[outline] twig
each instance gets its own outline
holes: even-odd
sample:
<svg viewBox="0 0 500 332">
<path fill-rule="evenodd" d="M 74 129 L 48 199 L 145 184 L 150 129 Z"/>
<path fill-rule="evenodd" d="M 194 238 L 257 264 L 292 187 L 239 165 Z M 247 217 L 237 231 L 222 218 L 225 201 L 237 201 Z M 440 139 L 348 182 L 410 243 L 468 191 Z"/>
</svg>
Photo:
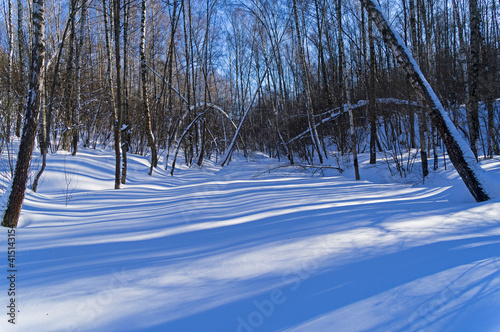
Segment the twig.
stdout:
<svg viewBox="0 0 500 332">
<path fill-rule="evenodd" d="M 257 177 L 263 175 L 267 173 L 269 174 L 273 171 L 286 168 L 298 168 L 304 171 L 308 169 L 313 169 L 313 176 L 316 172 L 320 171 L 324 176 L 324 170 L 327 169 L 332 169 L 336 170 L 340 173 L 343 173 L 344 169 L 343 169 L 339 167 L 323 165 L 319 166 L 313 165 L 300 165 L 294 164 L 296 165 L 279 165 L 275 167 L 270 168 L 263 172 L 257 174 L 253 177 Z"/>
</svg>

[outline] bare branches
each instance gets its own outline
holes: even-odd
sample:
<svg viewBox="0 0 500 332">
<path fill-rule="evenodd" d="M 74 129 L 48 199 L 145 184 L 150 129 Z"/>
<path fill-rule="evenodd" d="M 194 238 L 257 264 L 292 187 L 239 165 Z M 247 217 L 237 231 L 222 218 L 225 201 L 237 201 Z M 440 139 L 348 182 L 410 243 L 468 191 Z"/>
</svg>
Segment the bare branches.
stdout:
<svg viewBox="0 0 500 332">
<path fill-rule="evenodd" d="M 254 177 L 258 177 L 266 174 L 270 174 L 275 171 L 282 170 L 292 170 L 292 172 L 296 170 L 304 172 L 311 172 L 312 177 L 318 173 L 322 176 L 326 175 L 325 174 L 325 170 L 334 170 L 339 172 L 341 174 L 345 170 L 339 167 L 324 165 L 310 165 L 298 164 L 290 165 L 286 165 L 272 166 L 265 171 L 256 174 Z"/>
</svg>

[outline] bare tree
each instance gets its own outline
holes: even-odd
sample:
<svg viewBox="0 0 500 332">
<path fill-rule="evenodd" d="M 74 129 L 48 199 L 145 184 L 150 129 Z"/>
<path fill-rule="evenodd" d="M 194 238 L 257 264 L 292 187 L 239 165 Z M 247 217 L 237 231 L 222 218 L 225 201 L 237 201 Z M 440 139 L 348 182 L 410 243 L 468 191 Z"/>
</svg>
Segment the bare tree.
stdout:
<svg viewBox="0 0 500 332">
<path fill-rule="evenodd" d="M 478 155 L 477 142 L 479 138 L 479 83 L 481 43 L 482 41 L 480 24 L 480 15 L 478 9 L 478 4 L 477 0 L 469 0 L 470 34 L 470 55 L 469 78 L 469 103 L 467 111 L 468 124 L 469 128 L 469 138 L 472 151 L 477 159 Z"/>
<path fill-rule="evenodd" d="M 151 165 L 149 175 L 152 175 L 153 169 L 157 167 L 158 157 L 157 159 L 156 145 L 152 130 L 151 123 L 151 119 L 149 103 L 148 99 L 147 86 L 148 83 L 147 78 L 147 69 L 145 53 L 144 51 L 145 47 L 145 37 L 146 31 L 145 27 L 146 17 L 146 0 L 141 0 L 141 26 L 140 49 L 140 69 L 142 85 L 142 100 L 144 111 L 144 127 L 148 141 L 148 145 L 151 151 Z"/>
<path fill-rule="evenodd" d="M 71 140 L 72 124 L 73 124 L 72 120 L 74 105 L 74 65 L 75 49 L 74 45 L 76 36 L 76 22 L 75 24 L 77 9 L 77 4 L 78 0 L 70 0 L 70 31 L 68 47 L 69 47 L 66 68 L 66 78 L 65 101 L 65 120 L 64 118 L 65 127 L 61 135 L 61 145 L 64 150 L 70 150 Z"/>
<path fill-rule="evenodd" d="M 33 40 L 31 61 L 30 66 L 30 73 L 29 90 L 21 139 L 16 164 L 14 175 L 11 184 L 6 209 L 3 215 L 2 221 L 2 225 L 6 227 L 17 227 L 18 222 L 25 194 L 27 179 L 31 161 L 35 140 L 41 103 L 44 81 L 45 45 L 45 31 L 44 0 L 33 0 L 32 7 Z"/>
<path fill-rule="evenodd" d="M 50 142 L 50 122 L 51 116 L 54 106 L 54 98 L 57 82 L 57 78 L 59 74 L 59 69 L 66 37 L 71 22 L 68 19 L 62 38 L 57 55 L 51 89 L 49 99 L 48 108 L 47 110 L 45 100 L 46 87 L 44 83 L 44 91 L 42 95 L 42 100 L 40 112 L 39 130 L 38 134 L 39 140 L 40 152 L 42 156 L 42 164 L 33 181 L 32 189 L 35 193 L 38 187 L 39 181 L 46 167 L 48 149 Z"/>
<path fill-rule="evenodd" d="M 323 163 L 325 157 L 323 155 L 321 148 L 321 143 L 319 138 L 315 121 L 315 117 L 313 109 L 313 105 L 311 93 L 311 89 L 309 73 L 303 48 L 301 34 L 300 29 L 300 25 L 297 6 L 297 0 L 293 0 L 293 13 L 295 22 L 295 26 L 297 37 L 298 48 L 299 54 L 299 60 L 305 86 L 306 96 L 306 110 L 308 119 L 308 123 L 311 135 L 313 146 L 318 154 L 319 159 L 320 163 Z"/>
<path fill-rule="evenodd" d="M 170 12 L 170 18 L 171 22 L 169 43 L 167 55 L 167 61 L 165 65 L 167 72 L 167 80 L 163 80 L 164 84 L 168 84 L 168 86 L 172 87 L 173 72 L 174 62 L 174 55 L 175 37 L 179 21 L 181 16 L 180 13 L 182 9 L 178 10 L 179 5 L 179 0 L 174 0 L 172 8 Z M 171 125 L 171 131 L 169 132 L 167 146 L 166 159 L 168 159 L 170 147 L 176 132 L 177 125 Z M 173 103 L 173 95 L 172 90 L 170 87 L 167 94 L 167 107 L 171 114 L 172 113 Z M 165 170 L 167 167 L 169 163 L 165 162 Z"/>
<path fill-rule="evenodd" d="M 428 160 L 426 140 L 426 120 L 425 111 L 424 107 L 419 107 L 418 112 L 418 124 L 420 149 L 422 169 L 422 174 L 424 179 L 429 174 L 428 167 Z M 419 41 L 417 37 L 417 7 L 415 4 L 415 0 L 409 0 L 410 14 L 410 24 L 411 36 L 413 51 L 416 54 L 417 62 L 420 57 L 420 52 Z"/>
<path fill-rule="evenodd" d="M 28 85 L 28 78 L 26 74 L 25 44 L 25 39 L 24 30 L 23 23 L 24 25 L 23 5 L 22 1 L 18 0 L 17 30 L 18 48 L 19 68 L 20 74 L 22 81 L 20 88 L 20 100 L 25 100 L 25 95 L 26 89 Z M 20 133 L 22 124 L 23 112 L 26 105 L 21 101 L 18 105 L 18 109 L 16 119 L 16 136 L 20 138 Z"/>
<path fill-rule="evenodd" d="M 76 51 L 76 106 L 74 109 L 72 121 L 72 148 L 73 150 L 72 155 L 76 155 L 78 147 L 79 135 L 80 118 L 80 114 L 82 110 L 82 105 L 81 86 L 82 58 L 85 35 L 85 30 L 87 18 L 87 7 L 88 5 L 87 0 L 82 0 L 81 8 L 79 37 L 77 46 Z"/>
<path fill-rule="evenodd" d="M 357 145 L 353 111 L 351 105 L 351 90 L 349 84 L 348 76 L 348 72 L 346 66 L 346 56 L 344 48 L 343 35 L 342 14 L 341 16 L 342 8 L 342 4 L 341 0 L 338 0 L 337 6 L 338 20 L 339 38 L 338 42 L 339 46 L 339 55 L 341 60 L 340 67 L 343 74 L 342 80 L 343 82 L 343 90 L 345 90 L 341 93 L 346 95 L 346 100 L 349 117 L 350 128 L 351 144 L 351 148 L 353 156 L 353 160 L 355 172 L 355 179 L 358 180 L 360 179 L 358 159 L 357 152 Z M 341 107 L 343 108 L 343 104 Z"/>
<path fill-rule="evenodd" d="M 115 68 L 116 72 L 115 83 L 116 81 L 115 98 L 115 109 L 116 116 L 114 124 L 114 144 L 116 160 L 115 179 L 115 189 L 120 189 L 121 178 L 120 175 L 121 171 L 120 167 L 121 159 L 121 144 L 120 144 L 122 120 L 122 91 L 121 68 L 121 44 L 120 40 L 121 28 L 121 0 L 113 0 L 112 7 L 113 5 L 113 20 L 114 42 Z"/>
<path fill-rule="evenodd" d="M 123 7 L 124 13 L 123 36 L 123 100 L 124 98 L 123 107 L 123 124 L 121 128 L 121 139 L 122 163 L 121 184 L 125 184 L 126 182 L 128 163 L 127 154 L 130 147 L 130 136 L 131 127 L 129 109 L 129 90 L 127 82 L 129 78 L 128 62 L 129 60 L 128 56 L 129 40 L 129 29 L 130 7 L 130 2 L 127 1 Z"/>
<path fill-rule="evenodd" d="M 455 22 L 457 26 L 458 37 L 459 47 L 459 60 L 461 72 L 463 83 L 465 90 L 466 105 L 469 105 L 469 85 L 467 65 L 467 58 L 463 27 L 462 22 L 460 15 L 459 9 L 458 0 L 453 0 L 453 11 Z"/>
<path fill-rule="evenodd" d="M 9 51 L 8 56 L 7 81 L 7 115 L 5 139 L 6 142 L 10 142 L 11 130 L 11 122 L 13 105 L 12 90 L 13 85 L 12 78 L 13 61 L 14 47 L 14 42 L 13 19 L 13 6 L 11 0 L 8 0 L 8 20 L 7 24 L 8 44 Z"/>
<path fill-rule="evenodd" d="M 376 66 L 375 49 L 373 30 L 373 24 L 369 19 L 368 24 L 368 30 L 369 50 L 370 54 L 369 79 L 369 87 L 368 91 L 369 99 L 368 103 L 369 109 L 370 135 L 370 164 L 376 164 L 376 152 L 377 130 L 377 115 L 376 106 L 375 83 L 376 80 L 375 75 Z"/>
</svg>

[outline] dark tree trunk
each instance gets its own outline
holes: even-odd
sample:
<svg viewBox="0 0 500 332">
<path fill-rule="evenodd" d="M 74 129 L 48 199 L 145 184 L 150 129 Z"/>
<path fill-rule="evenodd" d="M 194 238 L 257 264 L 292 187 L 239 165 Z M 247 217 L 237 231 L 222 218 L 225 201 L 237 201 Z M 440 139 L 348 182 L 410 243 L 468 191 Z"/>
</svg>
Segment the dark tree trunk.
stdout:
<svg viewBox="0 0 500 332">
<path fill-rule="evenodd" d="M 75 21 L 77 9 L 77 0 L 70 0 L 70 33 L 68 47 L 69 47 L 68 54 L 66 72 L 65 107 L 65 127 L 63 130 L 61 140 L 62 149 L 70 151 L 70 147 L 73 125 L 72 120 L 74 105 L 73 95 L 74 83 L 73 77 L 74 75 L 74 47 L 76 31 L 75 25 Z"/>
<path fill-rule="evenodd" d="M 373 31 L 373 24 L 370 20 L 368 23 L 368 36 L 369 42 L 370 60 L 370 64 L 369 87 L 368 91 L 369 95 L 369 103 L 368 108 L 370 124 L 370 164 L 376 164 L 376 143 L 377 139 L 376 116 L 376 107 L 375 84 L 375 74 L 376 66 L 375 51 Z"/>
<path fill-rule="evenodd" d="M 115 189 L 120 189 L 120 163 L 121 159 L 120 146 L 120 129 L 118 124 L 120 119 L 119 115 L 120 109 L 118 106 L 113 85 L 113 80 L 111 68 L 111 43 L 110 38 L 111 34 L 110 27 L 108 24 L 108 14 L 107 2 L 106 0 L 102 0 L 104 26 L 105 30 L 105 37 L 106 53 L 107 61 L 106 78 L 108 82 L 108 86 L 110 90 L 111 100 L 113 105 L 114 135 L 115 145 L 114 143 L 115 155 Z"/>
<path fill-rule="evenodd" d="M 167 78 L 166 82 L 169 86 L 168 93 L 167 105 L 167 109 L 172 115 L 173 101 L 172 87 L 173 69 L 174 56 L 175 36 L 180 16 L 180 11 L 177 10 L 178 2 L 174 0 L 173 5 L 170 17 L 171 23 L 169 46 L 167 56 Z M 168 134 L 168 138 L 167 149 L 166 153 L 165 170 L 168 166 L 168 162 L 167 162 L 170 150 L 171 145 L 175 135 L 176 129 L 176 125 L 172 125 L 172 129 Z"/>
<path fill-rule="evenodd" d="M 422 174 L 424 179 L 429 174 L 428 165 L 428 158 L 426 142 L 426 116 L 424 107 L 419 107 L 417 116 L 418 118 L 418 124 L 419 136 L 420 150 L 422 169 Z M 411 32 L 412 48 L 415 55 L 416 53 L 416 60 L 418 61 L 420 54 L 420 45 L 419 41 L 417 37 L 417 7 L 415 4 L 415 0 L 409 0 L 410 16 L 410 28 Z"/>
<path fill-rule="evenodd" d="M 470 28 L 471 32 L 470 41 L 469 92 L 469 103 L 467 113 L 469 132 L 469 136 L 471 148 L 477 159 L 478 155 L 477 142 L 479 138 L 479 81 L 481 45 L 480 17 L 477 0 L 469 0 L 470 20 Z"/>
</svg>

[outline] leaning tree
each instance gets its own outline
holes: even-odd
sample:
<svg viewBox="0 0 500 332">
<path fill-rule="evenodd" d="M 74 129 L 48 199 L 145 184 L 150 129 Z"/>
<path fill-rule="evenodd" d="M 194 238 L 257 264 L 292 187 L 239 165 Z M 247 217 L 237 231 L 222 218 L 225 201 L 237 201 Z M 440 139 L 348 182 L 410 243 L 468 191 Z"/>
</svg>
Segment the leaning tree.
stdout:
<svg viewBox="0 0 500 332">
<path fill-rule="evenodd" d="M 439 132 L 447 149 L 451 161 L 467 187 L 477 202 L 485 201 L 491 198 L 492 193 L 487 191 L 486 182 L 484 172 L 478 164 L 474 154 L 467 144 L 460 136 L 456 128 L 448 116 L 435 92 L 425 78 L 419 67 L 401 38 L 394 29 L 391 28 L 387 20 L 383 14 L 379 5 L 374 0 L 360 0 L 381 33 L 385 41 L 391 48 L 395 57 L 406 73 L 412 85 L 421 98 L 426 102 L 430 109 L 430 116 Z"/>
</svg>

